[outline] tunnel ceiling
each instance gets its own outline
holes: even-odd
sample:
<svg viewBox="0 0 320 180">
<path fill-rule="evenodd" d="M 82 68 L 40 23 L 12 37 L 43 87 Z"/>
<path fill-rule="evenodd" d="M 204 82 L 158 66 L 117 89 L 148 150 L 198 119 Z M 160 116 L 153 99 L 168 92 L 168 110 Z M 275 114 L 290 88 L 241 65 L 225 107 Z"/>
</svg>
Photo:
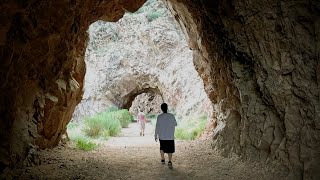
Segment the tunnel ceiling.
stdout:
<svg viewBox="0 0 320 180">
<path fill-rule="evenodd" d="M 123 108 L 128 109 L 131 107 L 132 103 L 137 96 L 143 93 L 151 93 L 160 95 L 161 97 L 163 96 L 159 89 L 155 88 L 145 88 L 147 89 L 142 89 L 133 91 L 126 95 L 124 98 L 128 100 L 126 102 L 123 106 Z"/>
<path fill-rule="evenodd" d="M 226 155 L 234 152 L 247 159 L 263 161 L 277 160 L 287 167 L 299 178 L 319 178 L 320 158 L 319 154 L 320 140 L 320 113 L 319 86 L 320 82 L 319 39 L 319 22 L 320 2 L 316 0 L 288 1 L 264 0 L 260 1 L 206 0 L 195 1 L 187 0 L 166 0 L 167 5 L 184 30 L 188 39 L 190 48 L 194 50 L 194 62 L 200 75 L 204 81 L 207 93 L 214 106 L 217 127 L 213 141 L 214 148 Z M 87 39 L 86 31 L 91 23 L 99 19 L 111 21 L 116 21 L 123 16 L 125 10 L 134 11 L 145 1 L 130 1 L 120 0 L 102 1 L 80 0 L 68 1 L 60 0 L 32 1 L 21 1 L 9 0 L 0 2 L 1 21 L 0 36 L 1 77 L 0 102 L 1 126 L 0 137 L 0 170 L 11 164 L 24 164 L 32 143 L 44 148 L 55 146 L 63 133 L 77 103 L 81 100 L 85 67 L 83 58 Z"/>
<path fill-rule="evenodd" d="M 129 109 L 131 106 L 132 102 L 136 96 L 140 94 L 149 92 L 151 93 L 155 93 L 160 95 L 163 96 L 164 92 L 165 86 L 156 76 L 148 74 L 131 74 L 129 73 L 122 76 L 118 80 L 114 79 L 111 86 L 106 87 L 107 92 L 105 93 L 105 97 L 109 100 L 111 101 L 120 108 L 124 108 Z"/>
</svg>

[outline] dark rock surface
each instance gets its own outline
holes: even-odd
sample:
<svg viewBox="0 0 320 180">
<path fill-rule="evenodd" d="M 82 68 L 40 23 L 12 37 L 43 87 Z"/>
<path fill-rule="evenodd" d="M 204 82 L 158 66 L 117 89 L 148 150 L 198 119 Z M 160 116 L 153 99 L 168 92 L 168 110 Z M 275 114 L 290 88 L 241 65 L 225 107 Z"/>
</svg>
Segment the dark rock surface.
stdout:
<svg viewBox="0 0 320 180">
<path fill-rule="evenodd" d="M 319 38 L 320 32 L 319 1 L 216 1 L 202 0 L 201 3 L 193 3 L 189 1 L 168 1 L 168 5 L 176 15 L 176 19 L 184 26 L 189 35 L 191 47 L 200 53 L 196 63 L 205 82 L 208 95 L 216 108 L 217 126 L 214 138 L 214 147 L 227 154 L 234 152 L 240 154 L 248 159 L 259 160 L 264 162 L 271 161 L 275 159 L 279 160 L 296 174 L 297 179 L 315 179 L 320 177 L 319 171 L 320 163 L 320 132 L 319 125 L 320 121 L 319 78 Z M 200 13 L 198 9 L 206 9 Z"/>
</svg>

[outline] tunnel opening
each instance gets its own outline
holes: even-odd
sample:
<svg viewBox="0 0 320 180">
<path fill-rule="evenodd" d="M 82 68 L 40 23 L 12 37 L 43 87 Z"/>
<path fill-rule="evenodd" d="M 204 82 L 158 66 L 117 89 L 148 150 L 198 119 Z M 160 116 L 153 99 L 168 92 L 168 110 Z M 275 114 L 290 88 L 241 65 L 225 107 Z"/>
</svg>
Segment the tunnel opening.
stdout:
<svg viewBox="0 0 320 180">
<path fill-rule="evenodd" d="M 159 104 L 161 104 L 163 103 L 163 99 L 161 95 L 153 92 L 145 92 L 147 93 L 142 93 L 136 96 L 132 102 L 131 107 L 130 105 L 129 111 L 133 114 L 139 114 L 137 113 L 142 112 L 145 114 L 149 114 L 150 116 L 154 116 L 161 113 L 160 109 L 159 108 Z"/>
<path fill-rule="evenodd" d="M 213 107 L 213 140 L 212 147 L 226 156 L 236 153 L 245 159 L 263 162 L 279 162 L 298 178 L 319 179 L 319 110 L 319 49 L 318 36 L 319 2 L 315 0 L 307 1 L 288 1 L 284 2 L 272 1 L 255 3 L 244 1 L 226 1 L 220 0 L 213 2 L 208 0 L 194 1 L 164 0 L 164 2 L 185 33 L 189 48 L 193 50 L 194 62 L 196 69 L 203 81 L 205 89 Z M 32 1 L 20 1 L 10 0 L 1 3 L 0 54 L 2 62 L 0 66 L 0 112 L 1 116 L 0 127 L 4 130 L 0 132 L 0 171 L 5 170 L 6 167 L 24 165 L 29 166 L 36 162 L 34 150 L 38 148 L 42 149 L 56 146 L 64 133 L 76 106 L 81 101 L 85 70 L 84 57 L 88 26 L 99 19 L 113 22 L 121 19 L 126 11 L 135 12 L 142 6 L 145 0 L 119 1 L 64 1 L 60 0 Z M 179 96 L 170 98 L 175 101 L 182 98 Z"/>
<path fill-rule="evenodd" d="M 68 135 L 78 148 L 85 143 L 93 142 L 97 139 L 118 136 L 129 136 L 138 135 L 138 132 L 128 135 L 126 128 L 138 128 L 130 124 L 136 122 L 138 113 L 144 113 L 148 123 L 152 123 L 150 127 L 153 132 L 157 115 L 161 114 L 160 105 L 165 102 L 169 104 L 169 112 L 174 114 L 178 122 L 177 133 L 177 138 L 194 140 L 204 134 L 209 138 L 208 132 L 213 130 L 206 126 L 212 114 L 212 107 L 210 101 L 205 92 L 203 83 L 195 69 L 193 61 L 193 53 L 188 46 L 184 35 L 176 21 L 162 1 L 151 0 L 146 2 L 136 13 L 127 13 L 117 22 L 98 21 L 90 25 L 88 32 L 89 40 L 85 55 L 86 69 L 86 74 L 84 78 L 84 97 L 76 108 L 67 131 Z M 120 121 L 121 129 L 113 132 L 116 125 L 108 120 L 113 115 L 115 121 Z M 128 123 L 116 118 L 122 110 L 122 117 L 128 117 Z M 150 131 L 147 135 L 151 137 Z"/>
</svg>

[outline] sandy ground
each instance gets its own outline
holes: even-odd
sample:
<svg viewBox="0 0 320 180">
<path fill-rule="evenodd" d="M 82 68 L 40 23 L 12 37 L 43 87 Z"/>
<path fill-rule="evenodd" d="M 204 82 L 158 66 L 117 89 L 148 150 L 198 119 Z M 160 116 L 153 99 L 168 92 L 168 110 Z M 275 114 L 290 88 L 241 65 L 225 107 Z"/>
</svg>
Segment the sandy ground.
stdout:
<svg viewBox="0 0 320 180">
<path fill-rule="evenodd" d="M 212 179 L 217 180 L 228 179 L 287 179 L 285 173 L 279 169 L 270 167 L 255 163 L 243 162 L 236 158 L 225 158 L 218 155 L 213 152 L 208 141 L 176 141 L 176 152 L 174 155 L 173 166 L 172 170 L 168 168 L 167 164 L 164 165 L 160 163 L 159 144 L 154 141 L 153 134 L 153 127 L 148 123 L 146 127 L 147 131 L 144 137 L 139 136 L 138 128 L 138 124 L 130 124 L 128 128 L 124 129 L 119 137 L 114 137 L 103 143 L 95 150 L 88 152 L 75 149 L 70 143 L 51 149 L 40 151 L 41 165 L 14 170 L 13 179 L 147 179 L 163 180 L 176 179 Z"/>
</svg>

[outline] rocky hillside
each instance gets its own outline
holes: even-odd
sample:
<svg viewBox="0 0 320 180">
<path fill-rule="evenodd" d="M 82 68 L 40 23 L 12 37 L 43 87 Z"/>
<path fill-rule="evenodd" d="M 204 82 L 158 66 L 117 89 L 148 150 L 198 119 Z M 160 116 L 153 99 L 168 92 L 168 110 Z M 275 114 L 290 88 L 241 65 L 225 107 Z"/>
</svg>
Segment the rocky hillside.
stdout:
<svg viewBox="0 0 320 180">
<path fill-rule="evenodd" d="M 202 81 L 195 69 L 193 63 L 193 53 L 189 48 L 183 33 L 170 12 L 166 8 L 163 3 L 154 0 L 150 0 L 135 13 L 126 13 L 122 19 L 115 23 L 100 21 L 93 23 L 88 30 L 90 39 L 86 52 L 86 62 L 87 70 L 85 78 L 84 92 L 83 99 L 77 107 L 72 120 L 80 121 L 82 117 L 95 114 L 104 110 L 110 106 L 116 106 L 120 108 L 126 108 L 140 92 L 149 92 L 149 89 L 155 89 L 157 93 L 161 95 L 164 101 L 168 103 L 171 110 L 182 116 L 193 114 L 208 114 L 211 110 L 211 104 L 204 90 Z M 139 92 L 134 91 L 139 88 Z"/>
</svg>

